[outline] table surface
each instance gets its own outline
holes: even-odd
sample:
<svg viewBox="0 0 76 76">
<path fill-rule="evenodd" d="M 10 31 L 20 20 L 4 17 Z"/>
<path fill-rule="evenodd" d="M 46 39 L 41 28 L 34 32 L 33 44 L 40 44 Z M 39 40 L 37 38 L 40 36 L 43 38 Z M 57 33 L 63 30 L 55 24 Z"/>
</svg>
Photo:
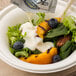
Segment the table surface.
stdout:
<svg viewBox="0 0 76 76">
<path fill-rule="evenodd" d="M 22 71 L 19 70 L 12 67 L 5 63 L 1 60 L 0 61 L 0 76 L 31 76 L 29 75 L 34 76 L 76 76 L 76 66 L 73 67 L 67 70 L 56 73 L 48 74 L 35 74 L 29 73 Z M 10 0 L 0 0 L 0 10 L 1 10 L 7 6 L 10 5 Z M 74 4 L 76 4 L 76 0 L 75 0 Z M 66 1 L 67 1 L 68 0 L 66 0 Z"/>
</svg>

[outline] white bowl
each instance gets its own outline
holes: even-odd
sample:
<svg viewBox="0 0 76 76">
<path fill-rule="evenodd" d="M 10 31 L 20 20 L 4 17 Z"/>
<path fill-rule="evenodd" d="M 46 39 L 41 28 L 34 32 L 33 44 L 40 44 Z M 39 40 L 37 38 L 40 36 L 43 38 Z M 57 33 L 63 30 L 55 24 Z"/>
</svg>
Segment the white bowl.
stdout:
<svg viewBox="0 0 76 76">
<path fill-rule="evenodd" d="M 17 25 L 15 24 L 23 23 L 27 20 L 28 20 L 26 15 L 25 12 L 16 6 L 12 5 L 9 6 L 2 11 L 0 13 L 0 57 L 3 61 L 12 66 L 18 69 L 29 72 L 36 73 L 49 73 L 61 71 L 69 68 L 75 65 L 76 65 L 76 51 L 73 52 L 70 56 L 63 60 L 57 63 L 45 65 L 39 65 L 27 63 L 20 60 L 11 54 L 9 50 L 8 43 L 8 39 L 6 34 L 8 30 L 8 26 Z M 46 16 L 47 18 L 54 17 L 56 14 L 56 16 L 60 16 L 62 9 L 64 10 L 64 6 L 67 4 L 64 2 L 60 1 L 59 0 L 58 5 L 56 9 L 56 13 L 55 15 L 53 14 L 45 14 L 48 16 Z M 71 9 L 70 9 L 68 14 L 72 14 L 72 15 L 76 16 L 76 7 L 72 6 Z M 31 16 L 33 17 L 36 15 Z"/>
</svg>

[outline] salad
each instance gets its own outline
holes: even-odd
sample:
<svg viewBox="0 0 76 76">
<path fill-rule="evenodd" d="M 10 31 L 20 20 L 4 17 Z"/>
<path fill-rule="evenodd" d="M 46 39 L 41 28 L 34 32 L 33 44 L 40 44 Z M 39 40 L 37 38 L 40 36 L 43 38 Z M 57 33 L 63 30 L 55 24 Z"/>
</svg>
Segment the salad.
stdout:
<svg viewBox="0 0 76 76">
<path fill-rule="evenodd" d="M 75 20 L 76 22 L 76 17 L 70 16 L 64 16 L 64 18 L 57 17 L 55 18 L 45 19 L 45 13 L 37 13 L 38 18 L 37 20 L 35 19 L 30 20 L 32 21 L 28 20 L 30 21 L 23 23 L 25 24 L 18 24 L 14 26 L 8 27 L 8 32 L 7 32 L 9 43 L 9 49 L 12 54 L 21 60 L 25 62 L 31 63 L 34 64 L 49 64 L 57 62 L 62 60 L 68 57 L 72 52 L 76 50 L 76 24 Z"/>
</svg>

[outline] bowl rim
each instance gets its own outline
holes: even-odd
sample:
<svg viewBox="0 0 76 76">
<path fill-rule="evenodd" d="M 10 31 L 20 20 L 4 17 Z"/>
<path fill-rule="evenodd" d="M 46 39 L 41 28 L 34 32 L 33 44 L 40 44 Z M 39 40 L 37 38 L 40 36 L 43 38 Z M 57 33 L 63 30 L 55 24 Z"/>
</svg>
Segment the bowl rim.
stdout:
<svg viewBox="0 0 76 76">
<path fill-rule="evenodd" d="M 47 67 L 51 65 L 51 66 L 55 64 L 60 64 L 61 63 L 61 61 L 57 63 L 54 63 L 54 64 L 48 64 L 48 65 L 36 65 L 36 64 L 30 64 L 30 63 L 26 63 L 26 62 L 24 62 L 18 59 L 19 62 L 24 63 L 27 65 L 33 66 L 29 69 L 28 67 L 27 68 L 23 68 L 16 64 L 15 64 L 15 62 L 12 63 L 12 62 L 10 62 L 10 59 L 8 60 L 8 58 L 5 57 L 6 56 L 1 54 L 1 52 L 0 52 L 0 59 L 8 64 L 11 66 L 17 69 L 22 70 L 23 71 L 31 72 L 31 73 L 54 73 L 54 72 L 59 72 L 59 71 L 62 71 L 72 67 L 76 65 L 76 60 L 74 60 L 69 64 L 67 66 L 64 66 L 60 68 L 57 68 L 57 69 L 49 69 L 49 70 L 46 70 L 46 69 L 44 70 L 43 69 L 39 70 L 39 68 L 44 67 L 45 68 L 45 66 Z M 33 69 L 34 66 L 39 67 L 38 69 L 35 68 L 35 69 Z M 76 59 L 76 56 L 75 56 L 75 59 Z M 67 60 L 67 59 L 64 59 Z M 64 60 L 63 60 L 64 61 Z M 40 67 L 39 66 L 40 66 Z"/>
<path fill-rule="evenodd" d="M 30 63 L 27 63 L 28 65 L 31 65 L 32 67 L 31 69 L 26 68 L 26 69 L 19 66 L 18 65 L 16 65 L 14 63 L 10 62 L 10 60 L 7 59 L 4 54 L 2 55 L 2 53 L 0 52 L 0 57 L 2 60 L 8 64 L 16 68 L 20 69 L 20 70 L 24 70 L 24 71 L 32 72 L 32 73 L 53 73 L 53 72 L 58 72 L 59 71 L 67 69 L 75 65 L 76 65 L 76 60 L 73 61 L 71 61 L 71 63 L 66 66 L 62 68 L 59 68 L 59 70 L 58 69 L 52 69 L 52 70 L 49 69 L 49 70 L 47 70 L 45 69 L 44 71 L 42 68 L 40 71 L 39 69 L 35 69 L 35 68 L 33 68 L 33 66 L 35 66 L 35 64 L 30 64 Z M 0 19 L 3 18 L 5 14 L 7 14 L 10 11 L 18 7 L 17 7 L 15 5 L 12 4 L 12 5 L 11 5 L 4 9 L 3 11 L 0 12 Z M 23 63 L 23 61 L 19 60 L 18 61 Z M 44 65 L 39 65 L 41 67 L 41 66 L 44 66 Z M 49 64 L 49 65 L 53 65 L 53 64 Z M 2 50 L 1 48 L 0 50 Z M 60 62 L 58 62 L 59 64 Z M 37 64 L 36 66 L 38 66 Z M 45 65 L 47 67 L 47 65 Z M 74 7 L 74 6 L 71 6 Z M 66 61 L 66 58 L 65 61 Z M 57 64 L 57 63 L 54 63 Z M 75 57 L 76 58 L 76 57 Z M 3 59 L 4 59 L 4 60 Z M 25 63 L 25 62 L 24 62 Z M 33 69 L 32 68 L 33 68 Z"/>
</svg>

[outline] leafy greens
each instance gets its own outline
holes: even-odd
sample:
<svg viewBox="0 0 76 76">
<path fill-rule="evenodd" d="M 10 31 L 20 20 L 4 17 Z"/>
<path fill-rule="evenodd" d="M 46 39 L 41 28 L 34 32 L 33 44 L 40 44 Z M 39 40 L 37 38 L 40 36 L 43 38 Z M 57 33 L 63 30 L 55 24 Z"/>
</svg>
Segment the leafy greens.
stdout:
<svg viewBox="0 0 76 76">
<path fill-rule="evenodd" d="M 72 41 L 75 42 L 76 42 L 76 21 L 75 23 L 76 17 L 70 16 L 66 16 L 68 17 L 64 17 L 62 21 L 64 25 L 68 28 L 70 29 L 68 30 L 72 32 Z"/>
<path fill-rule="evenodd" d="M 24 43 L 23 37 L 26 36 L 26 32 L 24 36 L 22 34 L 20 30 L 19 31 L 21 24 L 19 24 L 15 26 L 8 27 L 8 30 L 7 34 L 9 39 L 9 43 L 11 47 L 12 47 L 15 42 L 18 41 L 23 41 Z"/>
<path fill-rule="evenodd" d="M 61 25 L 60 26 L 54 29 L 52 29 L 49 31 L 48 32 L 45 36 L 45 38 L 51 38 L 49 39 L 53 38 L 64 35 L 67 35 L 69 33 L 67 28 L 65 26 Z"/>
<path fill-rule="evenodd" d="M 60 56 L 63 60 L 64 59 L 70 55 L 76 48 L 76 44 L 75 44 L 72 42 L 68 40 L 60 49 Z"/>
<path fill-rule="evenodd" d="M 35 13 L 38 15 L 39 19 L 37 20 L 32 19 L 32 22 L 34 26 L 39 25 L 43 20 L 44 22 L 45 17 L 45 13 Z"/>
</svg>

